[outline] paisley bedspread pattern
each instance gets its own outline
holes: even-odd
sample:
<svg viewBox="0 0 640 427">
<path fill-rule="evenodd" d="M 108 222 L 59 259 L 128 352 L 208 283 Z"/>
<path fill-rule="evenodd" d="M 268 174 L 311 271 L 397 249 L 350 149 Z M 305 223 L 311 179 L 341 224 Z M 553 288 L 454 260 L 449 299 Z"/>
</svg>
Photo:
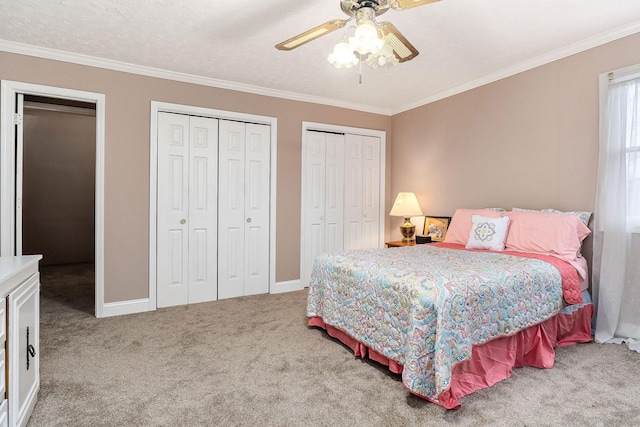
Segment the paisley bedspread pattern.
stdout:
<svg viewBox="0 0 640 427">
<path fill-rule="evenodd" d="M 307 316 L 320 316 L 324 322 L 342 330 L 373 349 L 404 366 L 402 377 L 403 383 L 411 392 L 437 402 L 439 394 L 449 388 L 452 369 L 455 364 L 471 357 L 472 345 L 483 343 L 498 337 L 511 335 L 524 328 L 541 322 L 558 312 L 563 306 L 561 276 L 557 269 L 544 261 L 493 253 L 465 251 L 422 245 L 405 248 L 353 250 L 321 255 L 315 262 L 308 295 Z"/>
</svg>

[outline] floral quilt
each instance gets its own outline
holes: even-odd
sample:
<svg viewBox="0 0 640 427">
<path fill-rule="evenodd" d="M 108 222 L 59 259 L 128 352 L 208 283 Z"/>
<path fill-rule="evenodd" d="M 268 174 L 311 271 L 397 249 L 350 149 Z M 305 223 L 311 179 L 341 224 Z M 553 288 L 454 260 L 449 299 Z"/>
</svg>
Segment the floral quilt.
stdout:
<svg viewBox="0 0 640 427">
<path fill-rule="evenodd" d="M 351 250 L 319 256 L 315 261 L 308 294 L 307 317 L 320 316 L 325 323 L 342 330 L 370 348 L 403 365 L 402 380 L 409 391 L 438 403 L 439 394 L 449 389 L 453 365 L 471 357 L 472 345 L 481 344 L 498 337 L 507 336 L 550 318 L 563 307 L 562 278 L 557 268 L 545 261 L 491 252 L 473 252 L 429 245 L 402 248 Z"/>
</svg>

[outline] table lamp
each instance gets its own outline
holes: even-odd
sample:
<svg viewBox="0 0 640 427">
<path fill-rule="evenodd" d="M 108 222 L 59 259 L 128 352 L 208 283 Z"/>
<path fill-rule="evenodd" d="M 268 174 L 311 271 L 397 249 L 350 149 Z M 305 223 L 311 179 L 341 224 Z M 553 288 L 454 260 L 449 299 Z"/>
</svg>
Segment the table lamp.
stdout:
<svg viewBox="0 0 640 427">
<path fill-rule="evenodd" d="M 422 216 L 423 214 L 415 194 L 411 192 L 400 192 L 397 196 L 389 215 L 392 216 L 397 216 L 404 217 L 404 223 L 399 226 L 403 237 L 402 241 L 411 241 L 415 232 L 415 226 L 410 222 L 410 217 L 415 216 Z"/>
</svg>

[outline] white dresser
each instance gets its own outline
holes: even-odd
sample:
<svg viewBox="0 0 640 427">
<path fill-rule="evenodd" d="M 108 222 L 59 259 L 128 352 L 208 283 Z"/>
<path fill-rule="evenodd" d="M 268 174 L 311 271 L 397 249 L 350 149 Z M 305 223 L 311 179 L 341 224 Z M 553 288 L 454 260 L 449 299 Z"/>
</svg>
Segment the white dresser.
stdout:
<svg viewBox="0 0 640 427">
<path fill-rule="evenodd" d="M 39 386 L 39 298 L 40 284 L 38 266 L 41 255 L 32 256 L 0 257 L 0 345 L 0 365 L 0 427 L 26 425 L 36 403 Z"/>
</svg>

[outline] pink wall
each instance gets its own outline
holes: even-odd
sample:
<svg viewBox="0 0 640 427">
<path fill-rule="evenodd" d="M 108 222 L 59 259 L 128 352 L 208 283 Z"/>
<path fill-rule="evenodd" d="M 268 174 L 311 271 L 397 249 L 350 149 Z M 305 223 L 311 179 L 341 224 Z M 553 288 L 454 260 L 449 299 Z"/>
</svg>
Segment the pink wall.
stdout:
<svg viewBox="0 0 640 427">
<path fill-rule="evenodd" d="M 278 121 L 276 279 L 280 282 L 299 278 L 299 234 L 290 230 L 299 230 L 300 196 L 300 157 L 301 121 L 308 121 L 383 130 L 387 132 L 387 206 L 398 191 L 416 191 L 426 214 L 449 215 L 458 207 L 487 206 L 574 209 L 593 209 L 597 161 L 598 129 L 598 74 L 640 62 L 640 35 L 633 35 L 535 69 L 392 117 L 201 86 L 0 52 L 0 78 L 102 93 L 106 95 L 105 302 L 146 298 L 148 293 L 149 114 L 151 100 L 275 117 Z M 399 237 L 397 218 L 392 218 L 387 233 L 392 238 Z"/>
<path fill-rule="evenodd" d="M 390 133 L 391 117 L 315 104 L 287 100 L 154 78 L 8 53 L 0 51 L 0 79 L 10 80 L 101 93 L 105 94 L 106 102 L 105 181 L 105 302 L 148 298 L 149 228 L 149 174 L 150 102 L 157 101 L 274 117 L 278 120 L 277 196 L 276 203 L 276 281 L 299 279 L 300 182 L 302 121 L 307 121 L 382 130 Z"/>
<path fill-rule="evenodd" d="M 492 207 L 555 208 L 563 210 L 594 210 L 599 134 L 599 75 L 629 65 L 640 63 L 640 34 L 636 34 L 460 94 L 392 116 L 391 173 L 391 196 L 400 191 L 415 191 L 426 215 L 450 215 L 458 208 Z M 390 228 L 393 237 L 399 236 L 398 219 L 392 218 Z"/>
</svg>

